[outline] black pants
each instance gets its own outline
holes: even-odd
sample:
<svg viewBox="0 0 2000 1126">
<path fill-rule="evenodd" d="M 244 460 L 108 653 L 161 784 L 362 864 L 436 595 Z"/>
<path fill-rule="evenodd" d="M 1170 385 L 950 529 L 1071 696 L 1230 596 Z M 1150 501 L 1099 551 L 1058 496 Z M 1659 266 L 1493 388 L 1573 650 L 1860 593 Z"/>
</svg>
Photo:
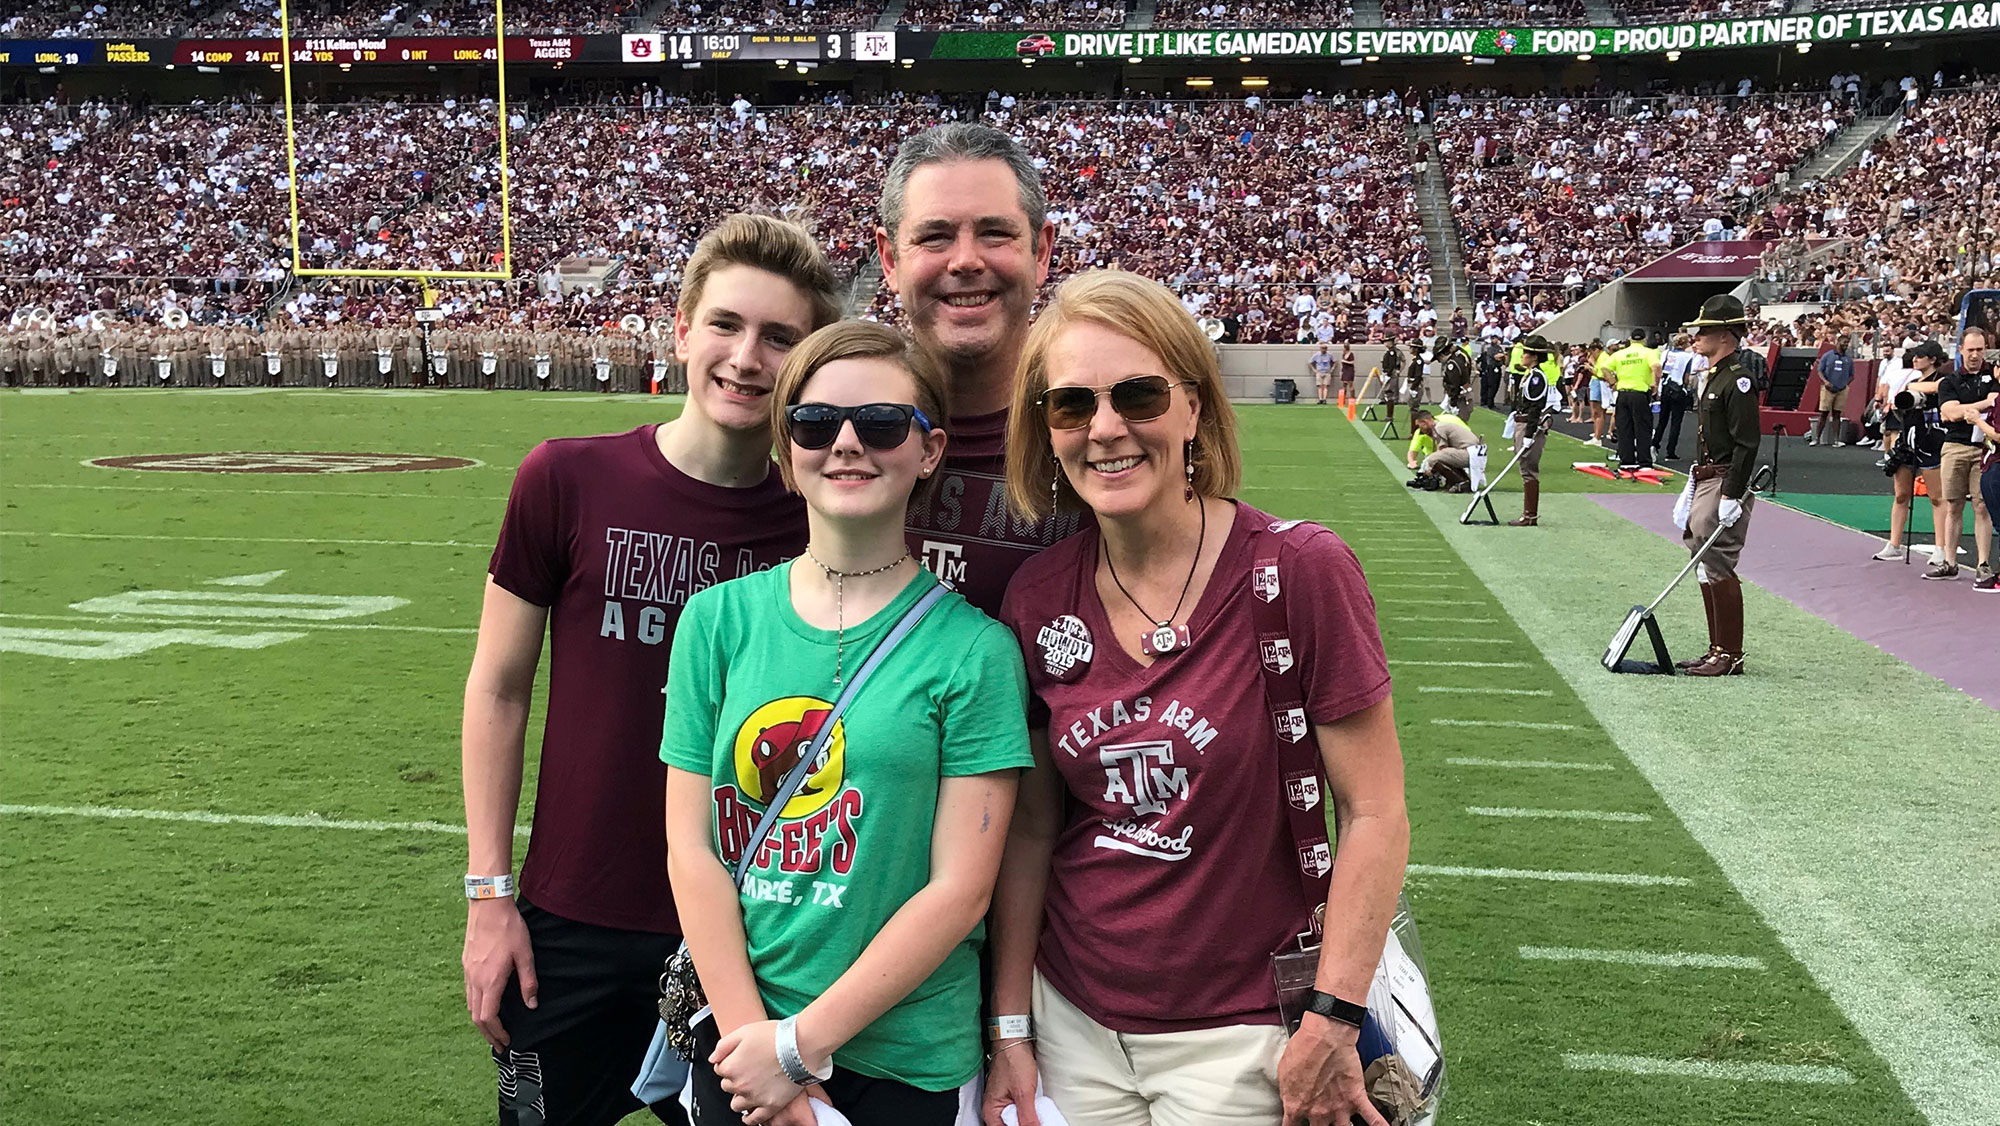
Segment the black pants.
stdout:
<svg viewBox="0 0 2000 1126">
<path fill-rule="evenodd" d="M 501 1126 L 609 1126 L 642 1108 L 629 1089 L 642 1065 L 658 1019 L 658 979 L 666 959 L 679 945 L 679 937 L 596 926 L 562 918 L 520 899 L 518 907 L 529 930 L 539 987 L 537 1009 L 527 1009 L 514 979 L 501 998 L 500 1019 L 510 1038 L 509 1048 L 493 1051 L 498 1074 L 498 1121 Z M 681 1126 L 687 1121 L 679 1105 L 669 1099 L 650 1108 L 659 1120 Z"/>
<path fill-rule="evenodd" d="M 1652 430 L 1651 397 L 1647 391 L 1624 390 L 1616 392 L 1614 403 L 1617 442 L 1621 469 L 1651 467 L 1650 439 Z"/>
<path fill-rule="evenodd" d="M 957 1089 L 931 1093 L 896 1081 L 865 1076 L 839 1069 L 822 1085 L 834 1107 L 855 1126 L 954 1126 L 960 1102 Z M 741 1116 L 730 1109 L 730 1097 L 720 1088 L 719 1081 L 706 1059 L 721 1039 L 713 1018 L 695 1028 L 696 1051 L 689 1082 L 695 1105 L 694 1126 L 741 1126 Z"/>
<path fill-rule="evenodd" d="M 1664 451 L 1667 457 L 1678 457 L 1677 448 L 1685 408 L 1668 407 L 1663 400 L 1661 408 L 1654 425 L 1652 445 L 1655 449 Z"/>
<path fill-rule="evenodd" d="M 1479 404 L 1489 409 L 1494 409 L 1500 382 L 1498 374 L 1482 374 L 1480 378 L 1480 385 Z"/>
</svg>

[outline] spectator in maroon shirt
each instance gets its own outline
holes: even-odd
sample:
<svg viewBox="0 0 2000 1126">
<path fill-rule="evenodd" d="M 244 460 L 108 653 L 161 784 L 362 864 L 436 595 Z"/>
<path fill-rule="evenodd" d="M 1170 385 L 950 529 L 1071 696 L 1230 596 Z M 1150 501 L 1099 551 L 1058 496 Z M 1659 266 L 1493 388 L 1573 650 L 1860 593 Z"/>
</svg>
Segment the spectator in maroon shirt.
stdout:
<svg viewBox="0 0 2000 1126">
<path fill-rule="evenodd" d="M 1038 1081 L 1070 1122 L 1145 1120 L 1384 1123 L 1363 1089 L 1356 1028 L 1310 1012 L 1291 1036 L 1281 1022 L 1269 956 L 1325 916 L 1317 989 L 1359 1005 L 1379 961 L 1407 856 L 1408 826 L 1388 675 L 1371 596 L 1354 553 L 1330 531 L 1280 522 L 1230 498 L 1240 482 L 1241 457 L 1211 342 L 1165 287 L 1126 272 L 1092 271 L 1064 283 L 1027 338 L 1008 434 L 1009 500 L 1025 520 L 1055 509 L 1088 509 L 1095 524 L 1023 564 L 1010 584 L 1000 619 L 1021 639 L 1035 701 L 1029 727 L 1038 765 L 1023 779 L 991 918 L 994 1020 L 1032 1012 L 1035 1040 L 997 1040 L 983 1113 L 991 1126 L 1010 1103 L 1029 1121 Z M 1275 678 L 1298 669 L 1298 707 L 1272 703 L 1263 677 L 1243 674 L 1265 660 Z M 1326 866 L 1322 793 L 1337 816 L 1338 847 Z M 1263 630 L 1261 604 L 1282 616 L 1288 639 Z M 1289 780 L 1293 805 L 1311 815 L 1303 832 L 1285 815 Z"/>
<path fill-rule="evenodd" d="M 794 557 L 806 542 L 805 512 L 772 465 L 769 399 L 780 365 L 790 347 L 838 317 L 833 275 L 816 242 L 803 229 L 768 216 L 733 216 L 707 237 L 691 257 L 675 326 L 676 353 L 689 369 L 688 403 L 676 421 L 619 434 L 545 442 L 530 452 L 517 474 L 490 568 L 464 711 L 463 766 L 469 840 L 468 917 L 463 963 L 467 1006 L 499 1068 L 499 1122 L 504 1126 L 546 1122 L 608 1125 L 641 1108 L 628 1089 L 641 1067 L 656 1023 L 657 978 L 682 929 L 665 877 L 665 767 L 644 750 L 660 743 L 668 658 L 680 610 L 698 589 Z M 549 696 L 533 828 L 516 898 L 511 877 L 527 718 L 545 633 L 552 639 Z M 670 1099 L 655 1106 L 662 1121 L 686 1121 Z"/>
</svg>

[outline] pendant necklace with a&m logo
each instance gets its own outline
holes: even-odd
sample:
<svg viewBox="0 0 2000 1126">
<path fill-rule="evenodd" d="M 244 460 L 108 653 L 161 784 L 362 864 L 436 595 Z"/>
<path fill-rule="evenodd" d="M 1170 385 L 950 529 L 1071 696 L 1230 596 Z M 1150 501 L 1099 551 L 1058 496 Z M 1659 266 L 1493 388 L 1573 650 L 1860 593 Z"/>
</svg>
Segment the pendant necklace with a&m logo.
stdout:
<svg viewBox="0 0 2000 1126">
<path fill-rule="evenodd" d="M 1108 549 L 1104 550 L 1105 564 L 1116 587 L 1142 616 L 1156 624 L 1140 638 L 1142 652 L 1149 656 L 1165 656 L 1186 648 L 1191 644 L 1191 636 L 1187 626 L 1173 624 L 1190 590 L 1205 540 L 1206 520 L 1206 505 L 1202 502 L 1200 530 L 1196 550 L 1180 596 L 1170 614 L 1165 619 L 1157 619 L 1143 608 L 1122 584 L 1118 577 Z"/>
</svg>

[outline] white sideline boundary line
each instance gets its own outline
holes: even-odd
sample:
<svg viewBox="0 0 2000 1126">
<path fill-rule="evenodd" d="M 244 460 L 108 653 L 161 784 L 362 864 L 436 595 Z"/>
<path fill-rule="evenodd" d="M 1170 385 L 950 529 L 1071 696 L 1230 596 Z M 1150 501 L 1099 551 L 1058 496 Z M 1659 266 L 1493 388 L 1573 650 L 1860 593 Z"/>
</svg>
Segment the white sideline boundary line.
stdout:
<svg viewBox="0 0 2000 1126">
<path fill-rule="evenodd" d="M 1473 757 L 1451 757 L 1444 760 L 1448 765 L 1480 767 L 1573 770 L 1608 772 L 1617 768 L 1609 764 L 1543 760 L 1508 760 Z"/>
<path fill-rule="evenodd" d="M 234 537 L 151 535 L 114 533 L 40 532 L 6 530 L 0 532 L 0 536 L 24 538 L 57 538 L 157 542 L 256 543 L 304 545 L 397 546 L 412 547 L 481 547 L 489 545 L 467 541 L 387 540 L 367 539 L 280 537 Z"/>
<path fill-rule="evenodd" d="M 1402 570 L 1398 569 L 1370 581 L 1370 587 L 1403 578 L 1424 578 L 1469 577 L 1466 571 L 1456 571 Z"/>
<path fill-rule="evenodd" d="M 1419 693 L 1446 693 L 1536 697 L 1551 697 L 1555 694 L 1549 689 L 1531 689 L 1496 687 L 1477 687 L 1424 685 L 1417 688 Z"/>
<path fill-rule="evenodd" d="M 1465 812 L 1475 816 L 1503 818 L 1594 821 L 1628 823 L 1644 823 L 1654 820 L 1650 815 L 1618 811 L 1578 810 L 1468 806 Z"/>
<path fill-rule="evenodd" d="M 1516 645 L 1521 643 L 1515 638 L 1491 638 L 1436 636 L 1419 636 L 1397 635 L 1394 640 L 1413 642 L 1478 645 Z M 1447 600 L 1443 598 L 1422 600 L 1427 603 L 1433 604 Z"/>
<path fill-rule="evenodd" d="M 1574 725 L 1561 723 L 1506 720 L 1468 720 L 1443 717 L 1437 717 L 1428 721 L 1434 725 L 1464 727 L 1492 727 L 1514 729 L 1558 731 L 1573 731 L 1579 729 Z"/>
<path fill-rule="evenodd" d="M 1854 868 L 1813 869 L 1810 847 L 1781 827 L 1758 818 L 1757 794 L 1713 792 L 1682 758 L 1685 737 L 1654 731 L 1644 715 L 1622 708 L 1627 686 L 1612 686 L 1596 674 L 1596 653 L 1576 645 L 1569 622 L 1538 607 L 1508 605 L 1501 610 L 1516 621 L 1532 647 L 1575 687 L 1580 700 L 1614 743 L 1630 752 L 1630 764 L 1652 785 L 1729 881 L 1887 1065 L 1893 1081 L 1928 1122 L 1958 1126 L 2000 1126 L 2000 1055 L 1958 1007 L 1960 985 L 1944 980 L 1913 955 L 1925 948 L 1864 913 L 1857 914 L 1850 899 L 1821 881 L 1851 873 Z M 1460 555 L 1488 588 L 1510 589 L 1520 570 L 1498 554 Z M 1473 533 L 1456 525 L 1457 512 L 1430 506 L 1424 511 L 1452 551 L 1470 544 Z M 1401 476 L 1401 459 L 1357 425 L 1355 436 L 1375 455 L 1387 479 Z M 1794 879 L 1802 864 L 1811 877 Z"/>
<path fill-rule="evenodd" d="M 1592 883 L 1631 886 L 1690 886 L 1694 881 L 1684 877 L 1645 874 L 1474 867 L 1420 864 L 1411 863 L 1406 866 L 1406 873 L 1413 875 L 1426 876 Z"/>
<path fill-rule="evenodd" d="M 1684 1077 L 1739 1082 L 1783 1082 L 1828 1085 L 1850 1085 L 1856 1081 L 1852 1074 L 1841 1068 L 1812 1065 L 1733 1061 L 1680 1060 L 1627 1055 L 1563 1053 L 1563 1064 L 1571 1070 L 1620 1072 L 1635 1075 Z"/>
<path fill-rule="evenodd" d="M 1491 668 L 1524 669 L 1530 667 L 1527 662 L 1513 662 L 1509 661 L 1495 662 L 1426 660 L 1389 659 L 1387 664 L 1420 667 L 1477 668 L 1493 669 Z"/>
<path fill-rule="evenodd" d="M 1387 616 L 1387 620 L 1403 622 L 1415 622 L 1432 623 L 1436 621 L 1436 617 L 1423 615 L 1394 615 Z M 1452 622 L 1460 624 L 1500 624 L 1501 619 L 1493 618 L 1454 618 Z M 1377 599 L 1378 603 L 1385 600 Z M 1428 603 L 1433 600 L 1424 600 Z"/>
<path fill-rule="evenodd" d="M 254 620 L 239 618 L 218 618 L 160 617 L 119 614 L 93 615 L 71 614 L 0 613 L 0 619 L 54 621 L 103 624 L 241 626 L 252 624 Z M 286 620 L 282 623 L 289 629 L 351 631 L 379 631 L 458 635 L 477 634 L 476 627 L 441 627 L 385 624 L 349 623 L 321 623 Z"/>
<path fill-rule="evenodd" d="M 224 825 L 249 825 L 267 827 L 330 829 L 370 832 L 419 832 L 466 835 L 466 826 L 428 821 L 387 821 L 330 819 L 314 815 L 260 815 L 228 814 L 205 811 L 178 811 L 96 806 L 70 806 L 15 804 L 0 804 L 0 815 L 66 817 L 112 820 L 147 820 Z M 532 826 L 520 825 L 515 828 L 515 836 L 528 836 Z"/>
<path fill-rule="evenodd" d="M 1680 952 L 1659 952 L 1628 950 L 1606 950 L 1560 947 L 1520 946 L 1519 955 L 1525 960 L 1600 962 L 1614 964 L 1670 968 L 1736 969 L 1762 971 L 1767 968 L 1763 960 L 1753 956 L 1716 955 Z"/>
</svg>

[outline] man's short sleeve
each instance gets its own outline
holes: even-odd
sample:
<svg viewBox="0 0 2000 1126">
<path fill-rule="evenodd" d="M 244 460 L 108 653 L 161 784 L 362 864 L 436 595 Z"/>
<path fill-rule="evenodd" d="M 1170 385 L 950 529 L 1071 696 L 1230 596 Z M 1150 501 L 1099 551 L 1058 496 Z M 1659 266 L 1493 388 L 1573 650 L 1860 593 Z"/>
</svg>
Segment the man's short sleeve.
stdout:
<svg viewBox="0 0 2000 1126">
<path fill-rule="evenodd" d="M 1019 645 L 1009 629 L 989 619 L 977 633 L 967 652 L 945 684 L 942 700 L 941 774 L 947 777 L 964 776 L 1011 768 L 1033 768 L 1034 761 L 1027 737 L 1027 680 Z"/>
<path fill-rule="evenodd" d="M 561 524 L 560 492 L 554 470 L 554 453 L 548 443 L 541 443 L 524 459 L 513 482 L 497 544 L 489 563 L 489 571 L 496 584 L 533 605 L 552 607 L 568 577 L 568 552 Z"/>
<path fill-rule="evenodd" d="M 1313 535 L 1293 548 L 1286 578 L 1287 608 L 1304 687 L 1308 714 L 1314 724 L 1331 724 L 1390 696 L 1391 682 L 1373 600 L 1360 565 L 1352 550 L 1334 534 Z"/>
<path fill-rule="evenodd" d="M 675 628 L 665 692 L 666 699 L 659 756 L 666 765 L 708 777 L 712 775 L 715 734 L 721 702 L 722 679 L 717 663 L 721 654 L 716 636 L 718 600 L 711 587 L 689 599 Z"/>
</svg>

